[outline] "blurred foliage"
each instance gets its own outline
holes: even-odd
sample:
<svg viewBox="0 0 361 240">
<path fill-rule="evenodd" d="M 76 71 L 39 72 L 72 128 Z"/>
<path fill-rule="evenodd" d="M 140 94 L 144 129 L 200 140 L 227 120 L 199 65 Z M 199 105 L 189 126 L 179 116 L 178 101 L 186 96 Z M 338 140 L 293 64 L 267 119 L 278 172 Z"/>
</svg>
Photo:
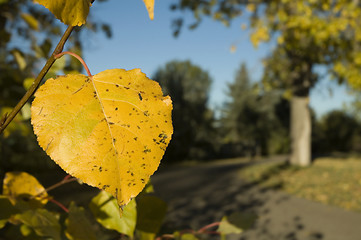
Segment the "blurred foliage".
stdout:
<svg viewBox="0 0 361 240">
<path fill-rule="evenodd" d="M 155 196 L 152 185 L 148 183 L 145 189 L 127 205 L 120 209 L 116 199 L 110 194 L 104 191 L 94 190 L 95 196 L 89 199 L 90 203 L 79 206 L 72 201 L 65 205 L 61 204 L 55 197 L 48 194 L 47 189 L 54 189 L 74 180 L 68 176 L 59 182 L 46 189 L 30 174 L 23 172 L 7 172 L 3 188 L 6 189 L 0 197 L 0 238 L 5 239 L 51 239 L 55 240 L 68 239 L 73 240 L 118 239 L 134 239 L 143 240 L 166 239 L 203 239 L 210 234 L 219 234 L 225 239 L 228 234 L 240 233 L 252 226 L 256 218 L 253 214 L 234 213 L 227 217 L 223 218 L 221 222 L 212 223 L 198 230 L 176 231 L 172 233 L 164 234 L 161 228 L 166 215 L 167 205 L 163 200 Z M 216 232 L 208 229 L 219 226 Z"/>
<path fill-rule="evenodd" d="M 359 190 L 361 186 L 361 158 L 336 158 L 316 158 L 314 164 L 306 168 L 293 167 L 283 163 L 267 163 L 254 165 L 241 170 L 240 176 L 245 177 L 250 181 L 260 184 L 264 187 L 276 188 L 280 188 L 288 193 L 296 195 L 296 196 L 325 204 L 331 205 L 354 211 L 361 212 L 361 193 Z"/>
<path fill-rule="evenodd" d="M 288 153 L 289 140 L 288 136 L 289 128 L 289 102 L 283 98 L 279 91 L 275 90 L 265 91 L 263 86 L 258 83 L 251 83 L 246 65 L 242 63 L 236 75 L 234 82 L 228 85 L 227 91 L 228 101 L 222 106 L 222 115 L 220 121 L 220 131 L 223 137 L 224 144 L 223 149 L 221 154 L 227 154 L 232 157 L 244 155 L 251 155 L 249 156 L 259 155 Z"/>
<path fill-rule="evenodd" d="M 200 1 L 194 0 L 180 0 L 171 5 L 171 9 L 177 11 L 191 11 L 196 21 L 191 27 L 198 25 L 204 16 L 208 16 L 227 25 L 234 19 L 244 15 L 249 17 L 250 39 L 255 47 L 272 39 L 278 41 L 275 53 L 271 54 L 270 58 L 282 56 L 290 61 L 284 67 L 284 71 L 288 72 L 288 78 L 279 78 L 280 81 L 284 80 L 293 82 L 296 88 L 294 91 L 305 91 L 312 86 L 314 79 L 312 75 L 315 71 L 315 65 L 320 64 L 326 67 L 331 75 L 341 81 L 346 80 L 354 87 L 359 88 L 361 84 L 361 23 L 361 5 L 360 1 L 344 0 L 340 1 L 330 0 L 315 0 L 311 1 L 301 0 L 281 0 L 271 1 L 257 0 L 253 1 L 215 0 Z M 176 19 L 174 25 L 177 33 L 182 26 L 182 19 Z M 274 61 L 273 63 L 282 67 L 285 61 Z"/>
<path fill-rule="evenodd" d="M 154 80 L 160 83 L 164 94 L 170 96 L 173 102 L 173 118 L 174 133 L 165 155 L 166 161 L 172 161 L 188 159 L 207 159 L 215 156 L 215 144 L 217 136 L 213 125 L 213 112 L 207 107 L 211 80 L 209 74 L 198 66 L 194 65 L 189 61 L 173 61 L 168 63 L 163 67 L 159 68 L 153 77 Z"/>
<path fill-rule="evenodd" d="M 25 93 L 55 47 L 66 27 L 56 19 L 53 16 L 48 10 L 30 0 L 25 0 L 7 1 L 0 1 L 0 108 L 1 118 L 5 113 L 9 113 Z M 39 168 L 47 168 L 56 165 L 47 160 L 48 158 L 38 146 L 32 132 L 29 121 L 30 111 L 29 103 L 25 106 L 6 130 L 4 134 L 0 136 L 0 180 L 4 171 L 19 170 L 24 170 L 30 167 Z M 67 49 L 81 55 L 86 41 L 84 41 L 84 33 L 89 37 L 89 32 L 96 32 L 103 31 L 107 36 L 111 35 L 110 26 L 104 23 L 92 21 L 92 17 L 90 16 L 86 25 L 81 32 L 79 27 L 75 29 L 67 44 Z M 68 58 L 60 58 L 53 66 L 45 78 L 46 79 L 55 75 L 75 71 L 79 72 L 83 70 L 79 62 Z"/>
</svg>

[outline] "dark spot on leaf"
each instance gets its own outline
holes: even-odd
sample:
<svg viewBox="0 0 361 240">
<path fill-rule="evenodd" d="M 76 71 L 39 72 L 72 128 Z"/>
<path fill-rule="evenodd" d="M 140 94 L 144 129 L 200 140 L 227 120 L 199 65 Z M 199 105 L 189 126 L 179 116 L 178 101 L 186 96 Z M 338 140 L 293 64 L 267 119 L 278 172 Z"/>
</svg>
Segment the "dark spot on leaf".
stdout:
<svg viewBox="0 0 361 240">
<path fill-rule="evenodd" d="M 140 129 L 141 129 L 140 126 L 137 125 L 137 128 Z"/>
<path fill-rule="evenodd" d="M 116 107 L 115 109 L 117 112 L 118 108 L 118 107 Z"/>
<path fill-rule="evenodd" d="M 100 165 L 99 170 L 99 172 L 102 172 L 102 167 Z"/>
<path fill-rule="evenodd" d="M 110 89 L 106 89 L 107 93 L 109 90 Z"/>
<path fill-rule="evenodd" d="M 134 140 L 137 141 L 138 137 L 135 137 Z"/>
<path fill-rule="evenodd" d="M 142 93 L 138 93 L 138 96 L 141 101 L 143 100 L 143 98 L 141 94 Z"/>
<path fill-rule="evenodd" d="M 119 87 L 118 83 L 117 85 L 116 83 L 116 87 Z"/>
<path fill-rule="evenodd" d="M 147 111 L 146 111 L 142 113 L 146 116 L 149 116 L 149 112 Z"/>
<path fill-rule="evenodd" d="M 109 122 L 110 125 L 113 125 L 115 123 L 113 122 Z"/>
<path fill-rule="evenodd" d="M 141 178 L 141 182 L 144 184 L 145 183 L 145 179 Z"/>
</svg>

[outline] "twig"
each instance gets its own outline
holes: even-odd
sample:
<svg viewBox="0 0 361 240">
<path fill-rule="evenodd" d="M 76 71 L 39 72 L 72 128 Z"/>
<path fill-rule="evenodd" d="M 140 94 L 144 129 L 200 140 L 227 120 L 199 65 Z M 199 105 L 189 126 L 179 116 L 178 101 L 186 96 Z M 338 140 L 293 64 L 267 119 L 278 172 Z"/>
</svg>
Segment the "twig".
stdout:
<svg viewBox="0 0 361 240">
<path fill-rule="evenodd" d="M 39 197 L 45 193 L 46 192 L 48 192 L 56 188 L 68 183 L 72 182 L 77 181 L 77 178 L 74 178 L 69 175 L 68 175 L 65 177 L 59 182 L 45 189 L 41 192 L 36 195 L 32 196 L 31 199 L 33 199 Z"/>
<path fill-rule="evenodd" d="M 2 118 L 0 124 L 0 135 L 4 130 L 10 123 L 15 117 L 21 109 L 31 97 L 35 92 L 39 86 L 42 80 L 56 60 L 55 55 L 61 53 L 63 49 L 65 44 L 74 28 L 73 26 L 69 26 L 65 32 L 64 33 L 58 44 L 52 54 L 48 59 L 43 68 L 31 86 L 23 97 L 18 103 L 9 115 L 5 114 Z"/>
</svg>

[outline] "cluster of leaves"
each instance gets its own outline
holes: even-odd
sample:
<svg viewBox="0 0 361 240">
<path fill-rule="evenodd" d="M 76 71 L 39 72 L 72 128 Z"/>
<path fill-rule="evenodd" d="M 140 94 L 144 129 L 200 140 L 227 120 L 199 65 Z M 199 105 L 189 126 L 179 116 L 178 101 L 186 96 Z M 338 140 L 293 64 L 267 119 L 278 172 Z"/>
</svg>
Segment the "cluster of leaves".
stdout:
<svg viewBox="0 0 361 240">
<path fill-rule="evenodd" d="M 88 207 L 78 206 L 73 201 L 66 207 L 49 195 L 48 191 L 77 179 L 68 176 L 58 183 L 46 189 L 40 184 L 36 178 L 25 172 L 8 172 L 3 183 L 3 193 L 0 197 L 0 223 L 1 235 L 6 238 L 27 239 L 51 238 L 55 240 L 66 239 L 86 240 L 99 239 L 106 239 L 116 236 L 122 239 L 133 239 L 148 240 L 155 239 L 161 228 L 167 209 L 166 203 L 154 195 L 153 187 L 150 183 L 136 199 L 131 200 L 124 208 L 120 212 L 117 201 L 109 192 L 101 191 L 91 199 Z M 197 231 L 189 230 L 160 235 L 157 239 L 198 239 L 198 236 L 206 234 L 219 234 L 223 236 L 234 233 L 241 233 L 243 228 L 247 228 L 254 220 L 253 216 L 234 214 L 229 217 L 224 217 L 220 223 L 211 224 Z M 56 204 L 63 210 L 61 213 L 52 209 L 48 203 Z M 217 231 L 208 231 L 209 228 L 218 227 Z"/>
</svg>

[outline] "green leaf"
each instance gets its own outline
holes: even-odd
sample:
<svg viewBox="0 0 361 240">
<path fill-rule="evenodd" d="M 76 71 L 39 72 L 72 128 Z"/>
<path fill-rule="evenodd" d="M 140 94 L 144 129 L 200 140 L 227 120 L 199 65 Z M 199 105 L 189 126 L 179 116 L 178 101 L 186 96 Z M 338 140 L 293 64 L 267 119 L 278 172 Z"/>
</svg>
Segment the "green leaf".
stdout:
<svg viewBox="0 0 361 240">
<path fill-rule="evenodd" d="M 156 236 L 156 234 L 154 233 L 150 233 L 138 230 L 136 230 L 136 235 L 135 239 L 144 240 L 154 240 Z"/>
<path fill-rule="evenodd" d="M 31 235 L 32 234 L 34 234 L 34 232 L 32 228 L 24 224 L 23 223 L 20 227 L 20 231 L 22 235 L 27 237 Z"/>
<path fill-rule="evenodd" d="M 180 236 L 180 240 L 198 240 L 198 239 L 195 235 L 190 233 L 185 233 L 187 234 L 183 234 Z"/>
<path fill-rule="evenodd" d="M 13 205 L 11 203 L 8 197 L 4 196 L 5 195 L 0 195 L 0 210 L 1 208 L 0 215 L 0 228 L 3 228 L 7 222 L 9 218 L 13 215 L 17 213 L 17 211 Z"/>
<path fill-rule="evenodd" d="M 55 240 L 59 240 L 61 239 L 60 234 L 60 230 L 61 228 L 56 213 L 54 213 L 50 212 L 45 209 L 37 209 L 35 210 L 29 210 L 21 214 L 16 214 L 15 218 L 24 224 L 33 229 L 38 236 L 45 237 L 50 237 L 54 239 Z"/>
<path fill-rule="evenodd" d="M 136 228 L 139 230 L 150 233 L 158 233 L 159 230 L 162 224 L 167 211 L 167 206 L 165 202 L 159 198 L 155 196 L 147 195 L 140 195 L 137 199 L 137 208 L 138 214 L 137 216 L 138 220 Z"/>
<path fill-rule="evenodd" d="M 31 86 L 33 83 L 35 79 L 33 78 L 25 78 L 23 82 L 23 86 L 25 90 L 28 90 Z"/>
<path fill-rule="evenodd" d="M 175 232 L 173 233 L 174 239 L 179 240 L 198 240 L 198 239 L 194 234 L 190 233 L 181 234 L 180 232 Z"/>
<path fill-rule="evenodd" d="M 34 2 L 38 3 L 49 9 L 56 17 L 64 23 L 68 25 L 75 26 L 80 26 L 84 24 L 88 15 L 91 4 L 90 0 L 51 0 L 53 1 L 45 0 L 34 0 Z"/>
<path fill-rule="evenodd" d="M 228 217 L 224 216 L 221 222 L 217 231 L 221 233 L 221 235 L 234 234 L 239 234 L 241 233 L 252 226 L 257 217 L 255 214 L 249 213 L 243 213 L 235 212 Z"/>
<path fill-rule="evenodd" d="M 134 232 L 137 220 L 137 214 L 136 203 L 134 199 L 132 200 L 124 207 L 122 216 L 121 217 L 118 204 L 116 199 L 110 194 L 102 190 L 98 195 L 93 198 L 89 206 L 95 217 L 98 222 L 106 228 L 109 229 L 115 230 L 128 236 L 133 237 Z"/>
<path fill-rule="evenodd" d="M 96 235 L 93 229 L 93 227 L 87 216 L 86 216 L 84 208 L 80 207 L 77 207 L 74 202 L 71 202 L 69 209 L 69 214 L 66 223 L 67 228 L 65 233 L 67 237 L 71 240 L 96 240 Z"/>
</svg>

